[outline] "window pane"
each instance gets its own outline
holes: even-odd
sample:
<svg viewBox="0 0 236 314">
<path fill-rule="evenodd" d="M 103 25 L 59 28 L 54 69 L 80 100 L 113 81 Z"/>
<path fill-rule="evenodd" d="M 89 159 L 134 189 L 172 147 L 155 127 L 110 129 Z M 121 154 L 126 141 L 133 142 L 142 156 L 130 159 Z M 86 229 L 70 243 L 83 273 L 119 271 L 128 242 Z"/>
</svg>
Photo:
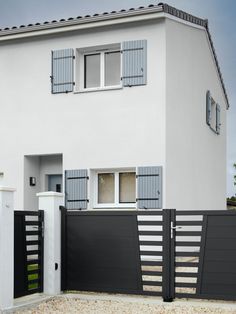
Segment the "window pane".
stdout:
<svg viewBox="0 0 236 314">
<path fill-rule="evenodd" d="M 100 54 L 92 54 L 94 55 L 89 55 L 85 56 L 84 63 L 85 61 L 85 74 L 84 72 L 85 78 L 85 88 L 101 87 L 100 86 Z"/>
<path fill-rule="evenodd" d="M 135 203 L 136 201 L 136 177 L 135 173 L 129 172 L 125 173 L 119 173 L 119 202 L 122 203 Z"/>
<path fill-rule="evenodd" d="M 120 52 L 111 52 L 109 53 L 105 53 L 105 86 L 110 86 L 119 85 L 120 83 Z"/>
<path fill-rule="evenodd" d="M 104 173 L 102 174 L 98 174 L 98 203 L 114 203 L 114 173 Z"/>
</svg>

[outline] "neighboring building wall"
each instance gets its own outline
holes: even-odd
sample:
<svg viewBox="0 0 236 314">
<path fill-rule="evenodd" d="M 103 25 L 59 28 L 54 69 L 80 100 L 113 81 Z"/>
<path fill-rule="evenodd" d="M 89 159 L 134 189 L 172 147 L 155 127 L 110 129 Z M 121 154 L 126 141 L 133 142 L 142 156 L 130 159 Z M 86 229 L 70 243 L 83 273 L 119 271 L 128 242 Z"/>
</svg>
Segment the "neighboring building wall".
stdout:
<svg viewBox="0 0 236 314">
<path fill-rule="evenodd" d="M 136 24 L 131 23 L 120 26 L 68 33 L 64 35 L 58 35 L 18 41 L 2 42 L 0 48 L 0 69 L 1 103 L 0 116 L 2 133 L 7 135 L 1 139 L 1 152 L 0 159 L 1 169 L 5 174 L 3 183 L 17 188 L 16 203 L 17 208 L 23 208 L 24 155 L 63 154 L 63 169 L 104 168 L 111 168 L 145 166 L 165 166 L 165 50 L 164 20 L 158 20 L 154 22 L 140 22 Z M 51 50 L 70 48 L 77 48 L 122 42 L 137 39 L 147 39 L 147 56 L 148 64 L 147 73 L 148 77 L 146 86 L 135 87 L 118 90 L 91 92 L 76 94 L 64 94 L 52 95 L 50 90 L 51 60 Z M 34 205 L 30 200 L 27 204 L 27 190 L 25 196 L 25 203 L 27 208 Z"/>
<path fill-rule="evenodd" d="M 167 102 L 166 123 L 167 127 L 166 134 L 166 208 L 189 209 L 226 209 L 226 105 L 220 82 L 214 61 L 206 35 L 206 31 L 171 20 L 166 19 L 167 63 L 166 98 Z M 206 93 L 209 89 L 213 97 L 221 106 L 221 131 L 219 136 L 211 131 L 206 123 Z"/>
</svg>

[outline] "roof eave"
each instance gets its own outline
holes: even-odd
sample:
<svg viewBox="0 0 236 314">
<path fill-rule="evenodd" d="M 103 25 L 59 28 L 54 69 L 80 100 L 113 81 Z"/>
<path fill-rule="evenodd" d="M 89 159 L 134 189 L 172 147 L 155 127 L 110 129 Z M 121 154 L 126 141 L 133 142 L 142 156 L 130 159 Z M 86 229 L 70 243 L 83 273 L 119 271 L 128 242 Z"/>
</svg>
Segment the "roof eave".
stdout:
<svg viewBox="0 0 236 314">
<path fill-rule="evenodd" d="M 0 41 L 10 40 L 17 38 L 13 35 L 19 35 L 18 38 L 23 38 L 21 35 L 29 33 L 30 35 L 26 37 L 32 36 L 36 36 L 36 31 L 38 35 L 44 35 L 48 32 L 45 31 L 51 30 L 51 33 L 57 33 L 59 28 L 63 32 L 68 30 L 68 28 L 75 26 L 87 25 L 93 25 L 90 27 L 95 27 L 94 23 L 98 26 L 101 26 L 103 22 L 119 20 L 121 23 L 125 19 L 129 18 L 132 20 L 136 17 L 144 16 L 148 15 L 149 16 L 154 14 L 163 12 L 162 6 L 158 6 L 160 7 L 137 9 L 137 10 L 122 12 L 113 13 L 113 14 L 86 17 L 79 19 L 74 19 L 69 21 L 67 20 L 63 22 L 59 21 L 60 22 L 49 23 L 45 22 L 44 24 L 29 26 L 22 27 L 6 30 L 0 31 Z M 96 24 L 100 23 L 99 25 Z"/>
</svg>

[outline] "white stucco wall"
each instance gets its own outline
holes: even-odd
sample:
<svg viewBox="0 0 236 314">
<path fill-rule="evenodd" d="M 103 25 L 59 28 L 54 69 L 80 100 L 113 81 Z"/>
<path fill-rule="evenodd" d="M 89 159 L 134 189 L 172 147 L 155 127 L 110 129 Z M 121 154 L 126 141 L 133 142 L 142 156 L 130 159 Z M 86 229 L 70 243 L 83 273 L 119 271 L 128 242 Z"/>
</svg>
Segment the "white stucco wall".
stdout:
<svg viewBox="0 0 236 314">
<path fill-rule="evenodd" d="M 35 198 L 35 195 L 41 191 L 40 169 L 40 157 L 36 156 L 32 157 L 28 156 L 24 158 L 24 166 L 23 164 L 24 170 L 24 186 L 23 184 L 24 190 L 24 199 L 23 197 L 24 202 L 24 206 L 19 204 L 17 209 L 36 210 L 37 208 L 37 198 Z M 30 186 L 29 181 L 30 176 L 31 177 L 35 177 L 36 179 L 36 185 L 34 186 Z"/>
<path fill-rule="evenodd" d="M 4 184 L 16 187 L 16 208 L 23 208 L 24 164 L 24 155 L 63 154 L 63 169 L 102 168 L 110 168 L 163 165 L 165 170 L 165 56 L 165 36 L 163 19 L 153 22 L 142 22 L 93 30 L 81 31 L 60 35 L 0 43 L 0 69 L 1 102 L 0 113 L 1 139 L 0 170 L 4 172 Z M 104 91 L 76 94 L 64 94 L 52 95 L 50 91 L 51 59 L 51 50 L 86 47 L 106 44 L 119 43 L 124 40 L 147 39 L 148 51 L 147 49 L 148 66 L 147 70 L 148 82 L 146 86 L 135 87 L 118 90 Z"/>
<path fill-rule="evenodd" d="M 63 174 L 62 163 L 62 155 L 47 155 L 45 156 L 25 156 L 24 161 L 24 208 L 29 210 L 38 208 L 38 199 L 35 197 L 37 193 L 44 191 L 48 191 L 48 175 Z M 36 186 L 29 186 L 29 177 L 36 177 Z"/>
<path fill-rule="evenodd" d="M 226 104 L 217 72 L 205 31 L 168 19 L 166 23 L 166 43 L 167 55 L 166 92 L 166 159 L 166 208 L 189 209 L 226 209 Z M 210 90 L 213 97 L 221 106 L 221 132 L 219 136 L 212 132 L 206 124 L 206 90 Z"/>
<path fill-rule="evenodd" d="M 138 166 L 163 166 L 163 207 L 182 209 L 224 209 L 226 192 L 226 104 L 205 30 L 168 19 L 159 19 L 152 21 L 126 24 L 73 32 L 0 43 L 0 69 L 1 102 L 0 111 L 1 139 L 0 172 L 4 172 L 4 176 L 1 180 L 2 184 L 16 187 L 16 208 L 35 207 L 36 198 L 35 194 L 46 189 L 45 176 L 50 169 L 57 173 L 61 171 L 59 164 L 54 160 L 53 165 L 46 161 L 43 167 L 40 162 L 26 162 L 24 156 L 28 155 L 33 156 L 56 154 L 63 154 L 63 170 L 70 169 L 134 168 Z M 147 85 L 117 90 L 52 95 L 50 83 L 51 67 L 51 50 L 70 48 L 80 48 L 118 43 L 138 39 L 147 39 Z M 208 88 L 211 92 L 213 97 L 221 106 L 221 119 L 222 123 L 220 136 L 215 135 L 206 124 L 206 92 Z M 35 188 L 27 186 L 30 174 L 34 172 L 39 184 Z"/>
<path fill-rule="evenodd" d="M 63 173 L 62 164 L 63 164 L 62 155 L 52 155 L 50 156 L 41 156 L 40 159 L 40 177 L 41 187 L 41 191 L 48 191 L 48 175 L 55 175 L 59 174 L 59 175 Z"/>
</svg>

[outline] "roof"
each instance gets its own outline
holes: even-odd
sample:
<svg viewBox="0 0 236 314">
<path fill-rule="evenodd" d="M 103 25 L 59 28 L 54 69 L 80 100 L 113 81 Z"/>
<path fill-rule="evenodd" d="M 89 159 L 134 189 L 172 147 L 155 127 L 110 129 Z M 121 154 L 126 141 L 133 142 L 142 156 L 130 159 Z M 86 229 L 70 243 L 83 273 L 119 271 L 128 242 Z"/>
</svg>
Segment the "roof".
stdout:
<svg viewBox="0 0 236 314">
<path fill-rule="evenodd" d="M 152 12 L 156 11 L 157 12 L 165 12 L 195 24 L 205 27 L 208 21 L 194 16 L 163 3 L 159 3 L 158 5 L 151 4 L 145 7 L 141 6 L 137 8 L 131 8 L 127 10 L 123 9 L 119 11 L 104 12 L 100 14 L 98 13 L 91 15 L 72 17 L 65 19 L 64 18 L 59 20 L 46 21 L 39 23 L 24 25 L 2 28 L 4 29 L 0 29 L 0 36 L 19 33 L 20 32 L 29 32 L 38 29 L 47 29 L 53 27 L 53 28 L 65 26 L 77 23 L 88 22 L 92 19 L 94 20 L 99 18 L 102 19 L 113 18 L 118 15 L 126 15 L 132 13 L 145 13 L 149 11 Z"/>
<path fill-rule="evenodd" d="M 96 13 L 92 15 L 79 16 L 75 17 L 71 17 L 67 19 L 63 19 L 50 21 L 46 21 L 42 23 L 38 23 L 25 25 L 16 26 L 10 27 L 12 28 L 7 27 L 3 29 L 0 29 L 0 38 L 3 38 L 5 36 L 27 33 L 41 30 L 45 30 L 75 25 L 94 22 L 95 21 L 100 21 L 119 18 L 125 16 L 132 16 L 151 13 L 160 12 L 166 13 L 188 22 L 192 23 L 205 28 L 206 32 L 207 32 L 210 43 L 214 57 L 217 69 L 223 90 L 227 104 L 227 108 L 229 108 L 229 102 L 224 82 L 219 64 L 208 25 L 208 20 L 197 17 L 183 11 L 175 8 L 165 3 L 160 3 L 156 5 L 152 4 L 146 7 L 142 6 L 135 8 L 131 8 L 127 10 L 123 9 L 119 11 L 104 12 L 100 14 Z"/>
</svg>

